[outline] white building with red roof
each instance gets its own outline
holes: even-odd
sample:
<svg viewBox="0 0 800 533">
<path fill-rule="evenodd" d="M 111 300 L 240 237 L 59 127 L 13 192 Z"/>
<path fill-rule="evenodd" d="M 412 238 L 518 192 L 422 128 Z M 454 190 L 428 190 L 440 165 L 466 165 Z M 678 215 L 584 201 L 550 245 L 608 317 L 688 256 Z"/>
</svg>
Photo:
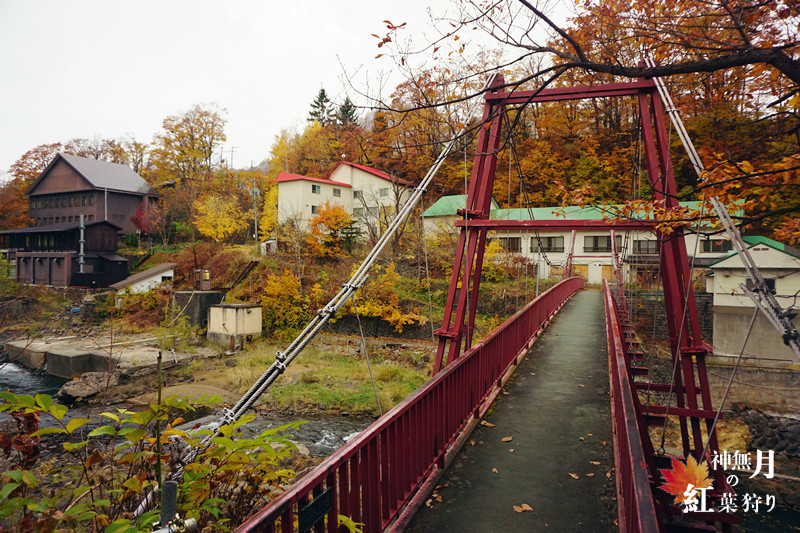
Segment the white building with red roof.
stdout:
<svg viewBox="0 0 800 533">
<path fill-rule="evenodd" d="M 341 205 L 363 228 L 380 227 L 379 220 L 390 216 L 406 202 L 413 188 L 412 184 L 369 166 L 343 161 L 332 171 L 329 180 L 281 172 L 276 180 L 278 187 L 278 223 L 294 220 L 307 228 L 307 221 L 316 215 L 320 206 L 328 202 L 332 205 Z"/>
</svg>

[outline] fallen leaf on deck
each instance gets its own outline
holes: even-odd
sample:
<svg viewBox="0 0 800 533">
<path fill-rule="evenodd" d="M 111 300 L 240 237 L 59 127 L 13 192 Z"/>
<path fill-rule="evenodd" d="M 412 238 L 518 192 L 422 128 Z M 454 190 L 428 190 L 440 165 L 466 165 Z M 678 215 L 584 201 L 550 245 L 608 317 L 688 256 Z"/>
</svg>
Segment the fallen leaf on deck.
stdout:
<svg viewBox="0 0 800 533">
<path fill-rule="evenodd" d="M 533 372 L 530 372 L 530 375 L 534 375 L 537 373 Z"/>
<path fill-rule="evenodd" d="M 508 442 L 514 439 L 513 438 L 512 436 L 507 436 L 509 437 L 504 437 L 500 440 L 503 442 Z"/>
<path fill-rule="evenodd" d="M 524 502 L 521 506 L 522 509 L 528 511 L 533 511 L 533 508 L 529 505 L 525 503 Z"/>
<path fill-rule="evenodd" d="M 579 437 L 579 440 L 582 441 L 584 440 L 584 437 Z"/>
<path fill-rule="evenodd" d="M 475 445 L 475 441 L 474 440 L 470 440 L 469 442 L 470 446 L 474 446 Z"/>
<path fill-rule="evenodd" d="M 515 505 L 513 505 L 512 508 L 513 508 L 515 512 L 520 513 L 524 512 L 523 511 L 522 507 Z"/>
<path fill-rule="evenodd" d="M 577 474 L 573 473 L 569 473 L 569 476 L 573 478 L 574 479 L 578 479 L 581 477 Z"/>
<path fill-rule="evenodd" d="M 597 461 L 590 461 L 590 464 L 597 466 L 599 466 L 601 463 Z"/>
<path fill-rule="evenodd" d="M 512 453 L 514 452 L 514 448 L 509 449 L 509 452 Z"/>
<path fill-rule="evenodd" d="M 588 473 L 584 475 L 587 477 L 592 477 L 596 474 L 592 473 Z"/>
<path fill-rule="evenodd" d="M 495 427 L 495 425 L 484 420 L 483 419 L 480 423 L 480 425 L 487 427 Z"/>
<path fill-rule="evenodd" d="M 587 436 L 591 436 L 590 437 L 594 435 L 591 433 L 587 433 Z"/>
<path fill-rule="evenodd" d="M 605 446 L 606 445 L 606 441 L 604 440 L 602 440 L 601 443 L 601 445 Z"/>
<path fill-rule="evenodd" d="M 611 477 L 611 472 L 609 472 L 611 471 L 607 472 L 606 476 L 609 480 Z"/>
<path fill-rule="evenodd" d="M 585 385 L 584 384 L 580 384 L 577 386 L 581 387 L 585 387 Z"/>
<path fill-rule="evenodd" d="M 497 474 L 498 473 L 499 473 L 497 469 L 496 468 L 492 468 L 492 472 Z"/>
</svg>

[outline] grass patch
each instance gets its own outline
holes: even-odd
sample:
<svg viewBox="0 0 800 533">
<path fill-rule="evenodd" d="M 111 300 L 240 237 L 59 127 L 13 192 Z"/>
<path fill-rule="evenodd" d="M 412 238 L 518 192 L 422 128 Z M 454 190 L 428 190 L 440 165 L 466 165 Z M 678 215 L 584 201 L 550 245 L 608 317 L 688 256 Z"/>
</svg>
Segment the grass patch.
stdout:
<svg viewBox="0 0 800 533">
<path fill-rule="evenodd" d="M 324 350 L 311 347 L 299 355 L 289 368 L 286 375 L 281 376 L 269 390 L 262 401 L 277 409 L 289 409 L 300 412 L 314 412 L 321 411 L 368 415 L 378 415 L 378 409 L 367 364 L 363 356 L 352 353 L 344 353 L 333 348 Z M 387 354 L 371 354 L 373 371 L 382 410 L 386 411 L 414 391 L 428 379 L 427 371 L 414 368 L 387 358 Z M 254 347 L 237 358 L 237 366 L 226 370 L 228 380 L 238 393 L 244 393 L 274 360 L 275 346 L 263 344 Z"/>
</svg>

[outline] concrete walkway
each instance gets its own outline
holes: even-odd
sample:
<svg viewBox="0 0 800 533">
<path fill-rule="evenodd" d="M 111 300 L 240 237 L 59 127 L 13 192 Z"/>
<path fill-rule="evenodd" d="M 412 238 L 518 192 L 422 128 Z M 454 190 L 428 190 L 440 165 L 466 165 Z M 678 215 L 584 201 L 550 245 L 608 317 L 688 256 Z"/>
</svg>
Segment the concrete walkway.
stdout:
<svg viewBox="0 0 800 533">
<path fill-rule="evenodd" d="M 415 517 L 407 530 L 415 533 L 456 532 L 504 533 L 545 531 L 572 532 L 617 531 L 614 479 L 611 474 L 613 465 L 607 362 L 602 293 L 595 291 L 584 291 L 575 295 L 565 306 L 519 367 L 503 393 L 444 476 L 430 501 Z M 523 510 L 526 503 L 533 511 Z"/>
</svg>

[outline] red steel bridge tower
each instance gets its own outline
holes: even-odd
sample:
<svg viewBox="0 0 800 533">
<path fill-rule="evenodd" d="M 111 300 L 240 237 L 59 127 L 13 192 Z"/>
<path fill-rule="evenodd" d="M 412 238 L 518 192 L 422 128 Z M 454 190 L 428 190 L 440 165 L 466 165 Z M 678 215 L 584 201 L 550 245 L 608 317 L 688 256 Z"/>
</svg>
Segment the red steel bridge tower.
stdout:
<svg viewBox="0 0 800 533">
<path fill-rule="evenodd" d="M 475 316 L 479 299 L 480 280 L 487 234 L 490 229 L 541 229 L 591 227 L 611 230 L 647 228 L 656 230 L 660 244 L 660 263 L 673 367 L 671 383 L 655 383 L 635 380 L 636 376 L 646 375 L 647 369 L 635 365 L 644 353 L 634 342 L 625 343 L 624 304 L 616 303 L 621 319 L 608 330 L 623 340 L 620 358 L 623 383 L 629 398 L 611 398 L 616 402 L 628 401 L 631 408 L 624 417 L 621 403 L 615 409 L 615 437 L 626 431 L 631 437 L 631 451 L 616 449 L 618 484 L 627 482 L 620 475 L 622 470 L 644 468 L 647 472 L 628 480 L 633 486 L 618 490 L 619 504 L 632 506 L 630 510 L 620 513 L 624 530 L 668 530 L 686 526 L 685 521 L 695 519 L 695 527 L 715 526 L 728 531 L 736 515 L 718 513 L 686 514 L 672 503 L 673 497 L 658 488 L 664 483 L 659 468 L 670 468 L 662 444 L 652 439 L 648 429 L 664 425 L 668 417 L 678 420 L 683 459 L 692 455 L 699 461 L 718 451 L 716 435 L 711 429 L 715 418 L 706 368 L 706 358 L 711 348 L 702 340 L 692 284 L 692 275 L 682 227 L 675 227 L 668 238 L 654 228 L 655 220 L 563 220 L 547 221 L 525 220 L 489 220 L 498 149 L 503 135 L 511 133 L 501 131 L 505 111 L 537 103 L 599 98 L 634 97 L 638 102 L 647 172 L 654 200 L 662 203 L 666 211 L 678 208 L 677 190 L 670 158 L 664 104 L 652 79 L 640 79 L 634 82 L 523 91 L 506 91 L 503 76 L 497 76 L 485 96 L 485 107 L 465 207 L 458 211 L 460 232 L 442 327 L 437 330 L 438 342 L 434 374 L 452 363 L 473 344 Z M 643 390 L 665 393 L 667 405 L 643 405 L 636 391 Z M 652 516 L 648 517 L 649 510 L 636 508 L 637 492 L 649 489 L 652 494 Z M 718 498 L 723 491 L 731 492 L 722 471 L 715 471 L 713 498 Z M 647 525 L 656 515 L 659 526 L 653 529 Z M 612 397 L 621 393 L 612 386 Z"/>
</svg>

